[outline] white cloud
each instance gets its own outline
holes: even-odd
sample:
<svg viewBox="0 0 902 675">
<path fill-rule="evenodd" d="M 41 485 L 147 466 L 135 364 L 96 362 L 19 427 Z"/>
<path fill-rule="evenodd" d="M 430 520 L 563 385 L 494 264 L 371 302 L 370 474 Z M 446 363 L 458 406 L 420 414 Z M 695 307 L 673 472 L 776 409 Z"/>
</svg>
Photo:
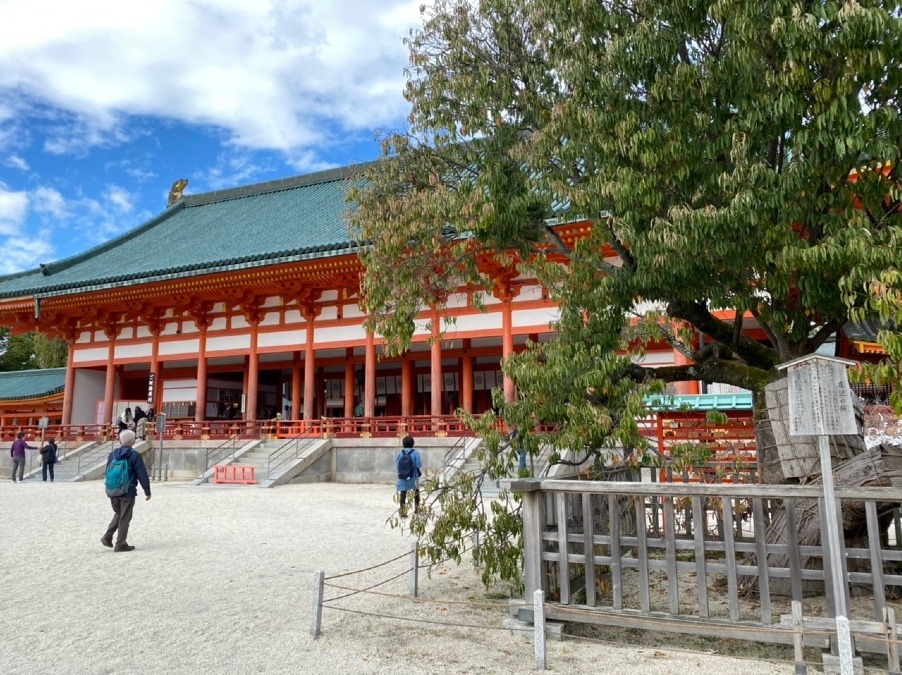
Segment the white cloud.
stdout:
<svg viewBox="0 0 902 675">
<path fill-rule="evenodd" d="M 403 120 L 407 107 L 401 95 L 407 54 L 400 38 L 418 21 L 417 0 L 382 0 L 376 5 L 365 0 L 293 1 L 198 0 L 189 3 L 172 0 L 142 3 L 95 0 L 64 4 L 54 0 L 0 3 L 0 97 L 15 100 L 17 106 L 44 105 L 70 113 L 59 120 L 59 130 L 44 146 L 54 153 L 78 153 L 88 147 L 121 142 L 129 137 L 122 124 L 129 117 L 145 115 L 219 127 L 233 144 L 249 148 L 267 148 L 302 155 L 304 150 L 337 140 L 328 136 L 394 124 Z"/>
<path fill-rule="evenodd" d="M 120 186 L 114 185 L 108 185 L 104 195 L 109 205 L 119 213 L 124 214 L 131 213 L 134 209 L 134 196 L 126 190 Z"/>
<path fill-rule="evenodd" d="M 7 157 L 3 160 L 3 164 L 7 167 L 24 171 L 28 171 L 29 166 L 26 160 L 17 155 L 14 154 Z"/>
<path fill-rule="evenodd" d="M 27 215 L 29 202 L 27 193 L 22 191 L 13 191 L 9 190 L 0 182 L 0 235 L 9 236 L 17 234 Z"/>
<path fill-rule="evenodd" d="M 48 231 L 41 231 L 34 237 L 15 236 L 1 240 L 4 250 L 4 255 L 0 257 L 0 274 L 8 274 L 27 269 L 35 268 L 40 263 L 47 260 L 53 249 Z"/>
<path fill-rule="evenodd" d="M 65 221 L 69 216 L 69 210 L 63 195 L 57 190 L 53 188 L 41 187 L 33 191 L 32 202 L 33 210 L 37 213 L 46 215 L 58 221 Z"/>
</svg>

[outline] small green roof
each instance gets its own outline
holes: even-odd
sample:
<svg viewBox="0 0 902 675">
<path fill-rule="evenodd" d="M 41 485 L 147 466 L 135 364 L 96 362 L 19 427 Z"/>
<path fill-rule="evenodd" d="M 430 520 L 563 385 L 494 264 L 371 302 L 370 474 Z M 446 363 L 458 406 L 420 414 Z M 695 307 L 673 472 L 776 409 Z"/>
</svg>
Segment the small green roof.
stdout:
<svg viewBox="0 0 902 675">
<path fill-rule="evenodd" d="M 12 400 L 38 398 L 60 393 L 64 390 L 66 370 L 65 368 L 55 368 L 51 369 L 0 372 L 0 400 Z"/>
<path fill-rule="evenodd" d="M 236 269 L 338 255 L 356 251 L 356 242 L 350 241 L 345 216 L 349 206 L 345 199 L 351 178 L 358 176 L 367 165 L 361 164 L 277 181 L 184 197 L 151 220 L 116 238 L 83 253 L 24 272 L 0 277 L 0 298 L 30 295 L 52 296 Z"/>
<path fill-rule="evenodd" d="M 646 396 L 645 401 L 648 406 L 657 411 L 663 411 L 667 410 L 678 412 L 682 410 L 699 411 L 717 410 L 721 411 L 738 410 L 752 410 L 752 393 L 744 394 L 712 394 L 690 395 L 662 395 Z"/>
</svg>

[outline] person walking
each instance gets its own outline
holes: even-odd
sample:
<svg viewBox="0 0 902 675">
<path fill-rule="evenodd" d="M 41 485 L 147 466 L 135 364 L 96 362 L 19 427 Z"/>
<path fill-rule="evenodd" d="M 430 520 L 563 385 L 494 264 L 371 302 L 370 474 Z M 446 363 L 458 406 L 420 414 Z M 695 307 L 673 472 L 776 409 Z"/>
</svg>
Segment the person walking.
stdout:
<svg viewBox="0 0 902 675">
<path fill-rule="evenodd" d="M 414 446 L 415 442 L 413 436 L 405 436 L 402 441 L 402 449 L 396 457 L 396 466 L 397 476 L 396 489 L 399 494 L 400 514 L 402 518 L 407 516 L 406 502 L 407 494 L 411 489 L 414 493 L 413 497 L 415 514 L 419 511 L 420 497 L 418 486 L 418 479 L 421 475 L 422 464 L 420 453 Z"/>
<path fill-rule="evenodd" d="M 151 500 L 151 491 L 149 479 L 145 464 L 140 454 L 132 448 L 136 438 L 134 431 L 127 429 L 119 433 L 120 447 L 112 451 L 107 458 L 107 470 L 114 460 L 123 459 L 127 461 L 129 471 L 130 481 L 126 495 L 109 497 L 114 515 L 101 541 L 104 546 L 113 548 L 115 552 L 124 552 L 133 551 L 135 547 L 126 543 L 137 495 L 137 485 L 140 484 L 146 496 L 146 501 Z M 113 538 L 116 534 L 116 540 L 114 545 Z"/>
<path fill-rule="evenodd" d="M 57 453 L 58 448 L 54 437 L 50 437 L 47 442 L 41 450 L 42 468 L 42 478 L 43 482 L 47 482 L 47 476 L 49 470 L 50 482 L 54 482 L 54 465 L 58 462 Z"/>
<path fill-rule="evenodd" d="M 19 432 L 12 444 L 10 450 L 13 463 L 12 466 L 12 479 L 15 483 L 17 471 L 19 483 L 24 480 L 24 473 L 26 450 L 29 449 L 33 450 L 38 448 L 31 446 L 24 440 L 25 432 Z"/>
</svg>

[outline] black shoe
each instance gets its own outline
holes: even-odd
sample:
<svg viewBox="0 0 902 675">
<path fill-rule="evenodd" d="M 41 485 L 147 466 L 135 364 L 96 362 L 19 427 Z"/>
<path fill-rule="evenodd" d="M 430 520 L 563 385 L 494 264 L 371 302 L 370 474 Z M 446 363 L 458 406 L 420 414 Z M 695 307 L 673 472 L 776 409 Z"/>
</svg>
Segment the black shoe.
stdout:
<svg viewBox="0 0 902 675">
<path fill-rule="evenodd" d="M 114 552 L 126 552 L 134 550 L 135 546 L 130 545 L 126 544 L 117 544 L 114 549 Z"/>
<path fill-rule="evenodd" d="M 112 541 L 104 537 L 102 537 L 100 541 L 105 547 L 113 548 L 113 544 Z"/>
</svg>

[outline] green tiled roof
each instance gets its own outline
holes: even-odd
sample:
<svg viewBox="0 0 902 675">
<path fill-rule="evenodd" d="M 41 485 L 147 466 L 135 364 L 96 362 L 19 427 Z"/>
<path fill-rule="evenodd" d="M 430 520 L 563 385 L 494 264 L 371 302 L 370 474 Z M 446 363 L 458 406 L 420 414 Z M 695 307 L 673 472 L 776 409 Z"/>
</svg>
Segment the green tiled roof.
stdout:
<svg viewBox="0 0 902 675">
<path fill-rule="evenodd" d="M 53 369 L 0 372 L 0 400 L 10 400 L 38 398 L 62 392 L 65 384 L 66 368 L 55 368 Z"/>
<path fill-rule="evenodd" d="M 668 410 L 675 411 L 685 410 L 700 411 L 717 410 L 721 411 L 736 410 L 752 410 L 752 393 L 745 394 L 712 394 L 690 395 L 662 395 L 645 397 L 646 403 L 650 408 L 660 411 Z"/>
<path fill-rule="evenodd" d="M 349 253 L 356 250 L 356 242 L 350 242 L 344 215 L 348 208 L 345 197 L 350 182 L 366 165 L 362 164 L 298 177 L 185 197 L 156 217 L 124 235 L 77 255 L 24 272 L 0 277 L 0 298 L 35 294 L 48 296 L 123 285 Z"/>
</svg>

